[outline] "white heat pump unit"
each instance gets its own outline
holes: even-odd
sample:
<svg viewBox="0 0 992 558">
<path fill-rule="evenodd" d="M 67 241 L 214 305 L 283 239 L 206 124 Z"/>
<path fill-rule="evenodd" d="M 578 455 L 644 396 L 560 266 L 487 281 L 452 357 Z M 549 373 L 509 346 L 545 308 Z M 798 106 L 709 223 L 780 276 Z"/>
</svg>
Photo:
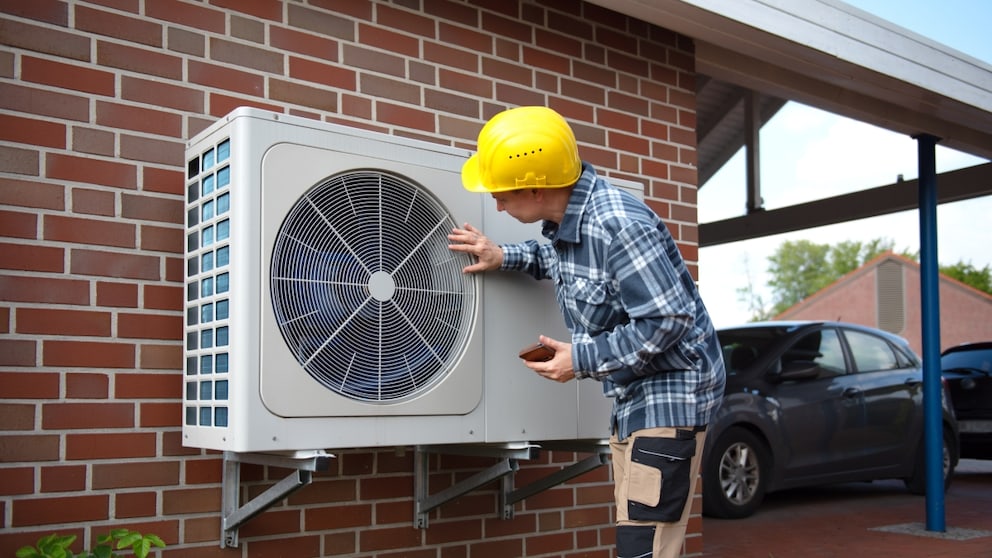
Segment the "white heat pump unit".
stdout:
<svg viewBox="0 0 992 558">
<path fill-rule="evenodd" d="M 468 151 L 253 109 L 240 107 L 187 142 L 186 307 L 183 439 L 187 446 L 239 452 L 256 452 L 453 443 L 489 443 L 607 438 L 609 403 L 594 380 L 558 384 L 540 378 L 520 363 L 517 352 L 543 332 L 568 340 L 550 284 L 517 273 L 462 274 L 469 257 L 449 251 L 447 235 L 453 226 L 472 222 L 498 243 L 540 237 L 538 225 L 524 225 L 497 211 L 491 197 L 462 190 L 459 173 Z"/>
</svg>

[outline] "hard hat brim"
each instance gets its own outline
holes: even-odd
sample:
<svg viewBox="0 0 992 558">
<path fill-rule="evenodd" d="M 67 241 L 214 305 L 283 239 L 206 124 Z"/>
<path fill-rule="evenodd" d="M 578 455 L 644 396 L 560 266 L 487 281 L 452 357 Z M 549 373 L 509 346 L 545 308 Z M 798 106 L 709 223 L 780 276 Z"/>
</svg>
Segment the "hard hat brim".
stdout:
<svg viewBox="0 0 992 558">
<path fill-rule="evenodd" d="M 461 178 L 463 187 L 467 190 L 473 192 L 478 192 L 482 193 L 491 191 L 483 182 L 481 177 L 478 153 L 471 156 L 463 165 L 461 171 Z"/>
</svg>

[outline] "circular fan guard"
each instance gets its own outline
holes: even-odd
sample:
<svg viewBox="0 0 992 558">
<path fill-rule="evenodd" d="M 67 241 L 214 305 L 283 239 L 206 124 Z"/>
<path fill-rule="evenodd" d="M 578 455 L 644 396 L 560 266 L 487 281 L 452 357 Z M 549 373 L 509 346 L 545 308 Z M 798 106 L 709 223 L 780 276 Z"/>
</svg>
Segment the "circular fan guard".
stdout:
<svg viewBox="0 0 992 558">
<path fill-rule="evenodd" d="M 273 249 L 270 273 L 271 301 L 282 336 L 297 360 L 313 378 L 340 395 L 365 402 L 394 402 L 420 394 L 444 378 L 459 357 L 469 333 L 476 296 L 474 280 L 460 271 L 471 261 L 468 255 L 449 251 L 447 235 L 455 222 L 437 199 L 419 185 L 397 175 L 371 170 L 356 170 L 334 176 L 312 188 L 295 203 L 282 224 Z"/>
</svg>

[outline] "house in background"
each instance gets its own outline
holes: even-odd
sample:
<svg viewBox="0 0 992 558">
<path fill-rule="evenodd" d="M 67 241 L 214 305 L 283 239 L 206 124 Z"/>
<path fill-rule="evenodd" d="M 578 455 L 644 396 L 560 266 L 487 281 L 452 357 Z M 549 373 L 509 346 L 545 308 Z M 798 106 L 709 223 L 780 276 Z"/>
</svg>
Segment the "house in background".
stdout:
<svg viewBox="0 0 992 558">
<path fill-rule="evenodd" d="M 917 354 L 922 354 L 921 280 L 919 263 L 891 252 L 886 252 L 776 316 L 776 320 L 837 320 L 874 327 L 897 334 L 907 339 Z M 961 343 L 992 340 L 992 296 L 940 273 L 939 282 L 941 350 Z"/>
</svg>

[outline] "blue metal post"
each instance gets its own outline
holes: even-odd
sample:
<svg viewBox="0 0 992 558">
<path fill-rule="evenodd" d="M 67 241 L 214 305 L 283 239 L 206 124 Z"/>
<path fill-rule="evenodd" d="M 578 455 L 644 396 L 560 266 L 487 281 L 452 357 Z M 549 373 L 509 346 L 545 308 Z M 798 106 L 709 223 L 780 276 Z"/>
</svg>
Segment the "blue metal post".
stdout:
<svg viewBox="0 0 992 558">
<path fill-rule="evenodd" d="M 940 360 L 940 326 L 936 207 L 937 193 L 935 154 L 936 137 L 923 133 L 915 138 L 918 142 L 919 196 L 922 325 L 924 425 L 926 480 L 926 530 L 945 532 L 945 510 L 943 468 L 942 392 Z"/>
</svg>

